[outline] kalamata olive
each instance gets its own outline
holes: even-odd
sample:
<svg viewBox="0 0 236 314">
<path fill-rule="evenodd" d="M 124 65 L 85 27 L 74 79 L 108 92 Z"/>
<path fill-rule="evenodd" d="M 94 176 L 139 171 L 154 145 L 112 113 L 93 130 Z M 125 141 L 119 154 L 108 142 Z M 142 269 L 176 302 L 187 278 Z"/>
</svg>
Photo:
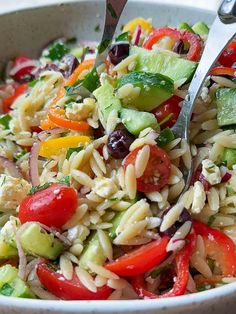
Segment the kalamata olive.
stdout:
<svg viewBox="0 0 236 314">
<path fill-rule="evenodd" d="M 34 76 L 35 79 L 39 78 L 40 74 L 44 72 L 45 71 L 53 71 L 58 72 L 62 71 L 60 70 L 58 65 L 54 63 L 49 63 L 47 64 L 43 67 L 38 68 L 37 70 L 33 72 Z"/>
<path fill-rule="evenodd" d="M 179 218 L 175 223 L 174 225 L 173 225 L 165 231 L 162 233 L 168 236 L 172 237 L 175 233 L 186 221 L 191 221 L 192 223 L 192 218 L 190 214 L 186 208 L 184 208 Z M 168 212 L 171 208 L 170 208 L 164 212 L 163 216 Z"/>
<path fill-rule="evenodd" d="M 105 135 L 105 131 L 102 125 L 99 123 L 99 127 L 95 129 L 93 129 L 93 134 L 95 139 L 97 139 L 104 136 Z"/>
<path fill-rule="evenodd" d="M 119 63 L 124 59 L 129 56 L 129 53 L 130 47 L 129 43 L 125 42 L 118 42 L 114 44 L 109 48 L 108 56 L 109 55 L 110 60 L 113 65 L 117 65 Z"/>
<path fill-rule="evenodd" d="M 60 64 L 60 70 L 65 78 L 67 78 L 72 74 L 75 69 L 79 64 L 79 63 L 78 59 L 74 56 L 69 54 L 67 54 L 61 59 Z"/>
<path fill-rule="evenodd" d="M 110 134 L 108 138 L 108 142 L 107 146 L 109 154 L 116 159 L 121 159 L 125 157 L 129 152 L 129 148 L 132 143 L 134 140 L 134 139 L 133 135 L 128 132 L 127 130 L 123 129 L 118 129 L 120 130 L 116 130 Z"/>
<path fill-rule="evenodd" d="M 176 41 L 173 47 L 173 52 L 180 54 L 184 53 L 184 44 L 183 40 L 180 39 Z"/>
</svg>

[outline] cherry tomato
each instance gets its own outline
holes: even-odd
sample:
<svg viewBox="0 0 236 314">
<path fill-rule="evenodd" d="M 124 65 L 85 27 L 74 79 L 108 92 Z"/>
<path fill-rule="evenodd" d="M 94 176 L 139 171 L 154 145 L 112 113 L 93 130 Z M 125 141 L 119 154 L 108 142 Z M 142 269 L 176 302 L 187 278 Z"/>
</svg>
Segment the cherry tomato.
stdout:
<svg viewBox="0 0 236 314">
<path fill-rule="evenodd" d="M 61 228 L 72 216 L 75 212 L 78 205 L 77 194 L 76 190 L 67 186 L 59 184 L 55 184 L 45 189 L 40 191 L 39 191 L 32 195 L 27 196 L 20 204 L 19 213 L 19 217 L 21 224 L 30 221 L 34 221 L 42 223 L 50 227 Z"/>
<path fill-rule="evenodd" d="M 34 61 L 32 59 L 25 56 L 20 56 L 16 58 L 13 64 L 12 69 L 13 69 L 21 65 L 22 65 L 22 69 L 21 67 L 17 72 L 12 75 L 10 70 L 10 75 L 11 75 L 13 79 L 19 82 L 26 82 L 32 79 L 32 72 L 35 68 L 35 65 L 32 65 Z M 32 63 L 31 65 L 29 64 Z M 25 63 L 25 67 L 24 65 Z"/>
<path fill-rule="evenodd" d="M 87 289 L 81 282 L 78 278 L 74 272 L 72 279 L 68 280 L 60 274 L 56 272 L 50 264 L 46 262 L 40 262 L 37 267 L 37 274 L 42 285 L 50 292 L 59 298 L 65 300 L 105 300 L 109 297 L 113 290 L 109 287 L 105 285 L 105 286 L 97 288 L 97 292 L 93 292 Z"/>
<path fill-rule="evenodd" d="M 131 283 L 139 297 L 143 299 L 151 299 L 171 297 L 183 295 L 186 291 L 188 281 L 189 277 L 189 261 L 195 247 L 196 243 L 196 234 L 193 229 L 187 237 L 187 243 L 184 248 L 181 249 L 177 254 L 175 259 L 176 277 L 174 281 L 174 284 L 171 290 L 161 295 L 158 295 L 152 292 L 149 292 L 146 287 L 146 283 L 143 275 L 136 276 L 131 279 Z"/>
<path fill-rule="evenodd" d="M 38 126 L 32 126 L 30 127 L 31 131 L 31 132 L 35 132 L 38 133 L 42 132 L 42 129 Z"/>
<path fill-rule="evenodd" d="M 129 253 L 128 253 L 114 261 L 106 265 L 106 268 L 115 273 L 121 276 L 133 276 L 145 273 L 146 272 L 163 261 L 167 254 L 166 247 L 169 241 L 169 237 L 164 237 L 160 240 L 157 240 L 153 242 L 146 244 L 135 250 Z"/>
<path fill-rule="evenodd" d="M 232 67 L 233 65 L 236 61 L 236 39 L 234 39 L 226 48 L 221 55 L 218 60 L 220 64 L 226 67 Z"/>
<path fill-rule="evenodd" d="M 26 84 L 21 84 L 23 85 L 16 86 L 15 89 L 14 94 L 10 96 L 9 96 L 3 100 L 3 111 L 4 113 L 8 113 L 11 109 L 11 106 L 16 99 L 21 95 L 28 89 L 28 85 Z"/>
<path fill-rule="evenodd" d="M 153 110 L 152 112 L 155 116 L 159 124 L 160 122 L 161 124 L 161 128 L 163 129 L 168 127 L 172 127 L 176 122 L 177 120 L 181 109 L 180 104 L 183 100 L 183 99 L 175 95 L 169 99 Z M 168 120 L 162 124 L 161 122 L 166 120 L 168 117 Z"/>
<path fill-rule="evenodd" d="M 150 149 L 150 155 L 148 163 L 146 168 L 142 176 L 137 179 L 137 190 L 141 192 L 149 192 L 160 191 L 166 184 L 170 176 L 171 170 L 171 164 L 170 160 L 168 156 L 164 150 L 154 145 L 149 145 Z M 137 156 L 139 152 L 142 148 L 142 146 L 135 149 L 127 155 L 124 161 L 124 169 L 126 169 L 129 164 L 135 165 L 135 161 Z"/>
<path fill-rule="evenodd" d="M 197 235 L 202 235 L 205 245 L 205 249 L 207 256 L 214 260 L 220 268 L 223 276 L 234 276 L 236 272 L 236 253 L 235 246 L 233 242 L 227 235 L 220 231 L 212 228 L 198 221 L 194 221 L 193 226 L 195 230 Z"/>
</svg>

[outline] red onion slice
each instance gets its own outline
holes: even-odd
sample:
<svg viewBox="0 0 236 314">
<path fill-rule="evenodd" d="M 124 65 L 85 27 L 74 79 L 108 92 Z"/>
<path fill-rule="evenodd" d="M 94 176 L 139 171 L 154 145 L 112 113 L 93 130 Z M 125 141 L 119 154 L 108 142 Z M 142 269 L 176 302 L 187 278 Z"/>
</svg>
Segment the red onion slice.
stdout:
<svg viewBox="0 0 236 314">
<path fill-rule="evenodd" d="M 17 73 L 24 68 L 33 67 L 38 67 L 39 63 L 38 61 L 34 60 L 28 60 L 30 61 L 26 61 L 19 64 L 15 66 L 9 71 L 9 75 L 11 76 L 15 76 L 16 72 Z"/>
<path fill-rule="evenodd" d="M 31 150 L 29 156 L 29 175 L 32 186 L 36 186 L 40 185 L 39 175 L 38 166 L 38 158 L 39 154 L 40 146 L 41 143 L 38 141 L 36 142 L 35 142 L 31 148 Z"/>
<path fill-rule="evenodd" d="M 142 31 L 142 29 L 140 25 L 137 25 L 135 32 L 134 43 L 134 45 L 138 45 L 139 43 Z"/>
<path fill-rule="evenodd" d="M 233 175 L 228 172 L 226 172 L 223 176 L 221 180 L 221 184 L 222 183 L 228 182 L 231 178 L 232 176 Z"/>
<path fill-rule="evenodd" d="M 48 130 L 43 131 L 39 133 L 38 132 L 38 137 L 40 141 L 44 141 L 48 136 L 59 134 L 66 132 L 66 130 L 58 127 L 59 128 L 55 128 Z"/>
<path fill-rule="evenodd" d="M 7 170 L 12 177 L 21 178 L 22 178 L 22 175 L 20 170 L 14 162 L 3 156 L 0 156 L 0 165 L 7 169 Z"/>
</svg>

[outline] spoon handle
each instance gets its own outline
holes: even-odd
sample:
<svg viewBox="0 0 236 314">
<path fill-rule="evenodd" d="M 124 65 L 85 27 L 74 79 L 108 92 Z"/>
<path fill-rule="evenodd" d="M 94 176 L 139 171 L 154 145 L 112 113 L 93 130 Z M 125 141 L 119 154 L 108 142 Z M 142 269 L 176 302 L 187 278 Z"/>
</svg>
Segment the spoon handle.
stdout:
<svg viewBox="0 0 236 314">
<path fill-rule="evenodd" d="M 233 19 L 231 21 L 232 24 L 224 24 L 221 19 L 217 16 L 210 30 L 204 51 L 194 76 L 189 86 L 187 99 L 183 103 L 183 105 L 178 119 L 172 130 L 177 137 L 185 138 L 188 142 L 189 136 L 189 125 L 195 101 L 199 95 L 201 89 L 208 74 L 210 69 L 226 46 L 232 39 L 235 35 L 236 31 L 236 25 Z M 235 4 L 235 0 L 233 1 Z"/>
<path fill-rule="evenodd" d="M 103 32 L 102 39 L 98 48 L 98 52 L 96 57 L 95 66 L 96 67 L 97 67 L 105 61 L 107 56 L 107 49 L 111 42 L 113 37 L 118 23 L 123 10 L 128 0 L 106 0 L 106 12 Z"/>
</svg>

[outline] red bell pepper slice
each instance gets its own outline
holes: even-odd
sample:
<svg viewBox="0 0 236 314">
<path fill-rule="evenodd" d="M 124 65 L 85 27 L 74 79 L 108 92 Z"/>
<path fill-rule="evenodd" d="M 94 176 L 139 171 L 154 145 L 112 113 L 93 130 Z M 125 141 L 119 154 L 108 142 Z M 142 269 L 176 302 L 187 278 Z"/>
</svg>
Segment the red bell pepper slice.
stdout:
<svg viewBox="0 0 236 314">
<path fill-rule="evenodd" d="M 169 237 L 164 237 L 160 240 L 157 240 L 142 246 L 139 248 L 117 259 L 113 262 L 107 264 L 105 267 L 109 270 L 121 276 L 135 276 L 144 273 L 160 263 L 164 260 L 167 254 L 166 247 L 169 241 Z"/>
<path fill-rule="evenodd" d="M 217 264 L 221 269 L 222 274 L 224 277 L 229 276 L 234 276 L 236 272 L 236 253 L 235 249 L 236 249 L 235 245 L 231 239 L 227 235 L 220 231 L 212 228 L 198 221 L 194 221 L 193 226 L 195 230 L 197 235 L 201 235 L 204 241 L 205 245 L 206 254 L 211 258 L 216 261 Z"/>
<path fill-rule="evenodd" d="M 56 272 L 53 268 L 48 262 L 44 261 L 45 262 L 40 262 L 37 266 L 37 274 L 42 285 L 50 292 L 59 298 L 65 300 L 105 300 L 109 297 L 113 290 L 109 287 L 105 285 L 105 286 L 97 288 L 97 292 L 93 292 L 87 289 L 81 282 L 78 278 L 74 272 L 73 279 L 68 280 L 60 274 Z"/>
<path fill-rule="evenodd" d="M 193 229 L 187 238 L 188 241 L 184 248 L 181 249 L 177 254 L 175 259 L 176 267 L 176 274 L 177 274 L 175 282 L 171 290 L 163 294 L 158 295 L 147 290 L 145 280 L 143 275 L 136 276 L 131 279 L 131 283 L 136 292 L 140 298 L 147 299 L 147 298 L 151 299 L 171 297 L 183 295 L 186 291 L 187 286 L 189 277 L 189 261 L 195 247 L 196 241 L 196 235 Z"/>
<path fill-rule="evenodd" d="M 28 85 L 27 84 L 23 84 L 16 87 L 13 95 L 9 96 L 3 100 L 3 111 L 4 113 L 8 113 L 11 109 L 11 106 L 16 99 L 21 95 L 28 89 Z"/>
<path fill-rule="evenodd" d="M 234 77 L 236 77 L 236 69 L 228 67 L 224 67 L 220 66 L 222 67 L 215 67 L 210 70 L 210 75 L 214 75 L 216 76 L 221 75 L 219 76 L 223 75 L 226 75 Z"/>
<path fill-rule="evenodd" d="M 188 42 L 190 46 L 189 50 L 187 54 L 187 59 L 194 61 L 198 61 L 200 59 L 201 49 L 202 48 L 201 41 L 200 37 L 197 35 L 187 31 L 180 31 L 176 29 L 166 27 L 164 28 L 156 28 L 150 35 L 145 42 L 144 41 L 143 47 L 149 50 L 151 50 L 154 44 L 155 44 L 161 39 L 164 37 L 169 37 L 177 41 L 178 40 L 182 40 Z"/>
</svg>

